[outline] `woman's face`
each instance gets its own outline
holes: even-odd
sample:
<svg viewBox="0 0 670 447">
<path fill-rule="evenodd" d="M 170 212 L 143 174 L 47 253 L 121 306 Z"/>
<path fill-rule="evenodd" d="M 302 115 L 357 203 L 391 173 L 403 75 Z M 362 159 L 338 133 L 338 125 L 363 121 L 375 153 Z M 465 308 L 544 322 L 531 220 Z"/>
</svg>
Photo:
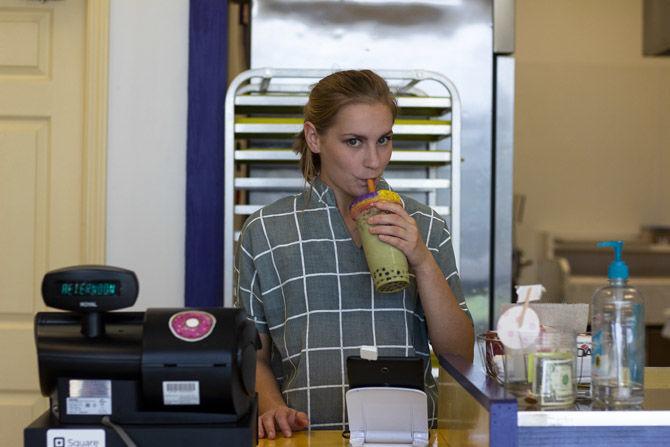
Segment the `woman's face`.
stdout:
<svg viewBox="0 0 670 447">
<path fill-rule="evenodd" d="M 386 105 L 379 103 L 357 103 L 343 107 L 336 115 L 332 126 L 319 136 L 311 122 L 305 123 L 305 134 L 310 150 L 319 154 L 321 163 L 320 174 L 321 180 L 334 190 L 338 201 L 344 200 L 346 205 L 355 197 L 367 193 L 367 179 L 379 177 L 389 162 L 392 151 L 392 132 L 393 120 L 392 113 Z"/>
</svg>

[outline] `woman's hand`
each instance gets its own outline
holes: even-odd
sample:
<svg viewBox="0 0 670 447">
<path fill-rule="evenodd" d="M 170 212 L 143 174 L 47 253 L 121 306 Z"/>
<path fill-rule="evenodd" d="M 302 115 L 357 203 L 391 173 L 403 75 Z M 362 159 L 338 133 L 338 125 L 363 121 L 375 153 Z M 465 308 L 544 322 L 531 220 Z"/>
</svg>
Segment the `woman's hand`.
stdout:
<svg viewBox="0 0 670 447">
<path fill-rule="evenodd" d="M 389 202 L 378 202 L 373 205 L 384 213 L 380 213 L 368 219 L 371 234 L 377 234 L 381 240 L 401 250 L 406 256 L 415 274 L 418 294 L 425 313 L 429 336 L 435 352 L 442 355 L 447 353 L 456 354 L 472 362 L 474 334 L 471 321 L 459 306 L 458 301 L 454 295 L 444 274 L 423 241 L 416 222 L 404 209 L 400 204 Z"/>
<path fill-rule="evenodd" d="M 277 430 L 280 430 L 285 437 L 291 437 L 293 432 L 305 429 L 310 424 L 306 413 L 295 410 L 284 405 L 280 405 L 269 410 L 262 414 L 258 418 L 258 437 L 261 438 L 275 439 Z"/>
<path fill-rule="evenodd" d="M 413 269 L 416 270 L 425 262 L 432 259 L 430 252 L 423 241 L 415 220 L 411 217 L 399 203 L 381 201 L 375 203 L 373 206 L 384 212 L 374 215 L 367 220 L 370 225 L 370 233 L 378 235 L 381 240 L 399 249 L 404 253 Z"/>
</svg>

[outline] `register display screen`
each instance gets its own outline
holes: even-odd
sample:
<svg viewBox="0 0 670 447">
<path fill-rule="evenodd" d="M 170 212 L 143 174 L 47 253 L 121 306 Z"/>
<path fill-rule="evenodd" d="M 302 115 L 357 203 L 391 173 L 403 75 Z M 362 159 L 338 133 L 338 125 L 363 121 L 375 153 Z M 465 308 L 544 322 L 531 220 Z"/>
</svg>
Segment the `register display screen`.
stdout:
<svg viewBox="0 0 670 447">
<path fill-rule="evenodd" d="M 45 273 L 42 283 L 42 295 L 46 305 L 54 308 L 79 312 L 96 312 L 116 310 L 132 306 L 136 301 L 139 290 L 138 280 L 134 272 L 117 267 L 100 265 L 81 265 L 62 268 Z"/>
<path fill-rule="evenodd" d="M 58 281 L 58 294 L 62 297 L 104 297 L 119 296 L 121 293 L 121 286 L 120 281 L 115 281 L 94 280 L 90 281 Z"/>
</svg>

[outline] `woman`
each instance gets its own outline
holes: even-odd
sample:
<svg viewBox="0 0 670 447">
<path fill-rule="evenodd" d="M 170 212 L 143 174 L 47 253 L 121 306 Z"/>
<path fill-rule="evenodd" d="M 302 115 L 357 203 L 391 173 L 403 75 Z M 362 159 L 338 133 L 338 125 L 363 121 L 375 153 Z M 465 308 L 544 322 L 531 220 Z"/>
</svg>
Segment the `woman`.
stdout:
<svg viewBox="0 0 670 447">
<path fill-rule="evenodd" d="M 259 437 L 275 438 L 278 429 L 286 436 L 305 427 L 343 429 L 345 423 L 346 357 L 359 354 L 360 345 L 375 345 L 381 355 L 424 356 L 426 391 L 429 398 L 429 419 L 435 419 L 436 387 L 430 368 L 428 340 L 437 353 L 453 353 L 471 360 L 473 347 L 473 327 L 462 293 L 446 222 L 430 208 L 408 197 L 403 197 L 404 204 L 382 202 L 375 205 L 382 213 L 370 218 L 371 233 L 405 253 L 413 275 L 409 287 L 393 294 L 380 294 L 374 290 L 355 224 L 347 210 L 354 197 L 367 193 L 367 179 L 377 179 L 377 189 L 389 189 L 381 176 L 391 157 L 393 124 L 397 114 L 397 105 L 385 81 L 370 70 L 350 70 L 331 74 L 315 84 L 304 110 L 304 126 L 293 147 L 299 154 L 302 173 L 310 187 L 301 194 L 285 198 L 263 208 L 249 217 L 242 230 L 236 258 L 236 302 L 245 308 L 259 331 L 262 344 L 257 361 L 257 389 L 259 396 Z"/>
</svg>

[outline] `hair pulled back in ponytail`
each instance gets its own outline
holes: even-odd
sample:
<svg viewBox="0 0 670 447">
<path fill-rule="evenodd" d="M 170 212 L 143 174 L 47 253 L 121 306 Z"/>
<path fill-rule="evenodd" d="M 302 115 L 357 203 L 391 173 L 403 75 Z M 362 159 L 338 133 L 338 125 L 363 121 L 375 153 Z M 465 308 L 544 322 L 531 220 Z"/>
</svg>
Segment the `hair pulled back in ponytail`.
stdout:
<svg viewBox="0 0 670 447">
<path fill-rule="evenodd" d="M 336 115 L 343 107 L 353 104 L 382 104 L 387 106 L 391 112 L 394 121 L 397 115 L 397 103 L 385 80 L 371 70 L 347 70 L 333 73 L 320 80 L 311 90 L 308 101 L 304 108 L 304 121 L 312 123 L 319 134 L 323 134 L 333 125 Z M 293 150 L 300 155 L 300 169 L 305 180 L 310 183 L 318 176 L 321 167 L 319 155 L 311 152 L 308 146 L 303 129 L 295 138 L 293 145 Z"/>
</svg>

